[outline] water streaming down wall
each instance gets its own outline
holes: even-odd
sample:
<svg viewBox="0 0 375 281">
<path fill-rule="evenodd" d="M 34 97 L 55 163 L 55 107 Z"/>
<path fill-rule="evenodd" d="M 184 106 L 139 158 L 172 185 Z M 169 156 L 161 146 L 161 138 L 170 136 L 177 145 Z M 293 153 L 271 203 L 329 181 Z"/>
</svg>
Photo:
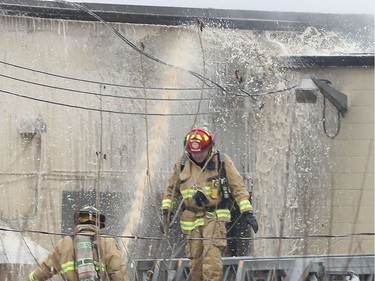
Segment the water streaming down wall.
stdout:
<svg viewBox="0 0 375 281">
<path fill-rule="evenodd" d="M 276 56 L 291 54 L 323 54 L 361 52 L 368 51 L 364 46 L 337 33 L 318 31 L 311 27 L 302 32 L 233 30 L 207 26 L 202 31 L 196 26 L 172 27 L 122 24 L 116 26 L 122 34 L 149 53 L 167 63 L 202 74 L 223 86 L 226 93 L 211 83 L 206 84 L 184 70 L 157 63 L 136 52 L 98 23 L 2 17 L 2 37 L 7 39 L 0 50 L 1 59 L 17 64 L 73 77 L 129 85 L 138 85 L 141 89 L 132 89 L 110 85 L 100 85 L 43 76 L 40 72 L 31 74 L 11 67 L 0 66 L 7 74 L 79 90 L 109 95 L 134 97 L 129 99 L 67 93 L 62 97 L 57 90 L 45 89 L 35 85 L 14 84 L 4 79 L 4 89 L 63 103 L 115 111 L 121 113 L 88 111 L 25 100 L 12 96 L 4 96 L 6 122 L 0 126 L 1 134 L 10 136 L 1 145 L 1 151 L 11 151 L 1 164 L 3 192 L 9 198 L 6 206 L 2 208 L 2 219 L 15 225 L 24 220 L 28 229 L 53 231 L 68 230 L 70 222 L 62 223 L 69 214 L 60 209 L 75 210 L 88 199 L 83 194 L 95 194 L 90 200 L 106 211 L 110 222 L 109 233 L 115 235 L 147 237 L 144 239 L 122 239 L 128 261 L 140 258 L 172 257 L 181 255 L 184 242 L 178 231 L 170 241 L 151 240 L 152 236 L 162 238 L 159 229 L 159 209 L 167 178 L 173 167 L 175 159 L 183 153 L 182 140 L 186 132 L 195 124 L 200 125 L 207 124 L 217 135 L 217 148 L 230 155 L 244 177 L 247 189 L 253 189 L 255 212 L 260 224 L 259 236 L 305 236 L 329 232 L 332 181 L 329 175 L 333 164 L 329 157 L 332 141 L 323 133 L 321 120 L 323 99 L 320 95 L 316 104 L 296 104 L 293 90 L 267 95 L 263 94 L 296 86 L 305 73 L 280 67 Z M 284 240 L 254 240 L 250 254 L 261 256 L 272 255 L 326 253 L 329 249 L 326 241 L 310 239 Z M 36 148 L 30 143 L 21 154 L 22 140 L 16 130 L 18 121 L 26 116 L 41 116 L 48 126 L 48 131 L 42 135 L 41 160 L 40 170 L 36 170 L 35 162 L 22 156 Z M 12 203 L 21 188 L 29 190 L 30 196 L 18 206 Z M 192 90 L 175 91 L 146 89 L 152 87 L 196 88 Z M 34 239 L 50 245 L 51 237 L 32 235 Z M 37 175 L 42 175 L 40 185 L 34 183 Z M 335 109 L 328 106 L 328 114 L 336 115 Z M 334 117 L 330 129 L 335 130 L 337 121 Z M 315 75 L 326 75 L 325 71 L 315 70 Z M 68 192 L 65 202 L 61 198 L 62 192 Z M 29 209 L 34 203 L 37 207 L 34 214 Z M 32 179 L 22 178 L 28 171 Z M 129 113 L 148 112 L 147 116 Z M 8 163 L 23 163 L 21 168 Z M 36 189 L 42 193 L 34 199 Z M 173 101 L 178 98 L 196 99 Z M 259 95 L 251 98 L 246 93 Z"/>
<path fill-rule="evenodd" d="M 346 41 L 335 34 L 322 34 L 313 29 L 309 29 L 293 38 L 289 33 L 246 32 L 218 29 L 204 29 L 202 33 L 196 30 L 197 41 L 201 36 L 202 46 L 197 43 L 192 50 L 180 49 L 180 56 L 184 57 L 184 52 L 196 52 L 203 49 L 205 54 L 196 54 L 203 58 L 205 69 L 200 70 L 203 66 L 195 66 L 201 74 L 204 70 L 209 77 L 217 76 L 220 83 L 229 91 L 223 94 L 218 88 L 209 109 L 214 112 L 212 119 L 197 121 L 200 125 L 208 123 L 210 128 L 217 134 L 217 147 L 232 156 L 245 178 L 247 189 L 253 183 L 254 204 L 261 226 L 260 236 L 284 237 L 297 236 L 305 237 L 329 232 L 330 206 L 332 183 L 328 176 L 331 166 L 328 156 L 330 141 L 321 129 L 322 97 L 315 106 L 296 103 L 293 90 L 283 92 L 275 95 L 256 96 L 257 102 L 245 96 L 241 90 L 245 90 L 252 94 L 261 94 L 295 86 L 303 76 L 280 68 L 275 59 L 276 55 L 315 53 L 351 51 L 356 50 L 356 43 Z M 252 253 L 256 255 L 275 255 L 319 253 L 328 251 L 326 243 L 307 239 L 290 241 L 276 240 L 270 241 L 256 241 Z M 179 247 L 172 245 L 172 255 L 179 253 Z M 337 118 L 333 118 L 332 126 L 334 131 L 337 125 Z M 336 109 L 330 107 L 328 112 L 336 116 Z M 319 33 L 319 36 L 310 36 L 311 33 Z M 159 220 L 150 220 L 158 224 Z M 261 101 L 265 105 L 260 108 Z M 178 249 L 173 252 L 173 246 Z"/>
<path fill-rule="evenodd" d="M 329 191 L 332 185 L 327 177 L 330 163 L 327 157 L 329 146 L 328 139 L 321 130 L 321 112 L 318 106 L 296 104 L 293 91 L 286 91 L 276 95 L 255 96 L 257 102 L 248 97 L 241 98 L 235 95 L 244 95 L 241 89 L 253 94 L 261 94 L 280 89 L 287 89 L 297 84 L 300 77 L 281 68 L 274 60 L 274 56 L 291 54 L 283 52 L 305 52 L 305 45 L 319 46 L 321 42 L 315 42 L 315 38 L 310 38 L 311 42 L 303 42 L 299 49 L 294 39 L 291 47 L 281 41 L 291 34 L 280 35 L 276 32 L 272 34 L 255 32 L 244 32 L 229 30 L 214 29 L 203 31 L 203 48 L 205 52 L 206 64 L 216 71 L 220 82 L 230 89 L 229 93 L 219 94 L 215 97 L 212 109 L 215 113 L 210 124 L 217 135 L 218 148 L 232 156 L 246 179 L 247 189 L 253 183 L 255 209 L 261 223 L 260 236 L 285 236 L 312 235 L 326 231 L 329 210 L 321 206 L 330 206 Z M 325 246 L 304 245 L 298 241 L 256 241 L 254 254 L 267 255 L 293 254 L 324 251 Z M 351 48 L 342 40 L 342 44 L 331 48 Z M 279 37 L 281 42 L 276 40 L 269 41 L 270 36 Z M 216 46 L 221 46 L 221 51 L 217 52 Z M 260 101 L 264 101 L 264 106 L 260 108 Z M 320 53 L 316 46 L 314 52 Z M 318 100 L 321 109 L 321 105 L 322 98 Z M 330 40 L 324 37 L 319 40 Z M 301 37 L 307 37 L 302 33 Z"/>
<path fill-rule="evenodd" d="M 261 222 L 261 232 L 266 236 L 301 236 L 329 233 L 329 222 L 331 214 L 329 207 L 333 198 L 331 193 L 332 181 L 330 174 L 335 164 L 329 156 L 329 151 L 333 143 L 322 130 L 322 122 L 323 100 L 319 95 L 317 104 L 296 104 L 293 91 L 287 91 L 282 93 L 270 95 L 264 98 L 264 107 L 260 110 L 256 107 L 245 107 L 250 114 L 245 120 L 249 120 L 247 135 L 250 139 L 249 156 L 253 159 L 250 173 L 254 182 L 255 205 Z M 272 59 L 272 55 L 309 54 L 320 54 L 340 52 L 344 50 L 355 50 L 361 42 L 354 42 L 344 39 L 333 33 L 323 34 L 313 29 L 308 28 L 305 32 L 289 34 L 282 32 L 266 33 L 253 44 L 257 46 L 253 50 L 243 51 L 238 58 L 249 62 L 249 66 L 243 71 L 252 83 L 257 81 L 259 92 L 264 93 L 271 92 L 275 89 L 286 89 L 297 84 L 304 73 L 298 73 L 281 68 Z M 309 239 L 302 241 L 276 241 L 256 241 L 254 254 L 265 253 L 271 255 L 305 253 L 321 253 L 329 250 L 325 242 Z M 334 132 L 338 125 L 336 109 L 327 105 L 327 115 L 333 118 L 330 123 L 330 132 Z M 241 118 L 232 124 L 241 124 Z M 315 75 L 328 75 L 318 71 Z M 312 31 L 320 36 L 310 36 Z M 256 59 L 251 58 L 253 53 L 257 54 Z M 233 39 L 229 42 L 239 42 Z M 248 60 L 243 58 L 247 54 Z M 242 139 L 238 143 L 245 143 Z M 234 130 L 229 130 L 232 135 Z"/>
</svg>

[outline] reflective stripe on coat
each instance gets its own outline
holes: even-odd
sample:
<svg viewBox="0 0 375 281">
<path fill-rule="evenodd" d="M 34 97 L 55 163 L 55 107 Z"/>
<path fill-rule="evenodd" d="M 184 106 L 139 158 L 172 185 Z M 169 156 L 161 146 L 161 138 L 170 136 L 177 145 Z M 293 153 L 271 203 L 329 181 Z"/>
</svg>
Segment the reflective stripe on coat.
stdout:
<svg viewBox="0 0 375 281">
<path fill-rule="evenodd" d="M 221 208 L 215 211 L 216 216 L 219 220 L 230 221 L 230 211 L 219 204 L 223 201 L 222 193 L 218 190 L 217 183 L 219 179 L 219 173 L 218 169 L 219 161 L 217 152 L 213 152 L 211 159 L 204 171 L 192 161 L 188 159 L 182 171 L 180 172 L 182 156 L 177 160 L 172 174 L 168 180 L 167 189 L 163 197 L 162 205 L 162 209 L 167 209 L 172 210 L 176 201 L 183 198 L 185 207 L 198 210 L 197 212 L 183 211 L 180 218 L 181 226 L 183 232 L 190 231 L 196 227 L 205 224 L 201 218 L 206 214 L 204 208 L 198 206 L 193 198 L 194 194 L 199 190 L 205 194 L 209 201 L 208 207 L 212 209 L 218 206 Z M 236 168 L 228 155 L 224 154 L 224 160 L 226 172 L 226 176 L 230 190 L 233 196 L 240 208 L 241 212 L 252 210 L 252 206 L 248 200 L 249 194 L 244 187 L 244 182 L 242 177 Z"/>
</svg>

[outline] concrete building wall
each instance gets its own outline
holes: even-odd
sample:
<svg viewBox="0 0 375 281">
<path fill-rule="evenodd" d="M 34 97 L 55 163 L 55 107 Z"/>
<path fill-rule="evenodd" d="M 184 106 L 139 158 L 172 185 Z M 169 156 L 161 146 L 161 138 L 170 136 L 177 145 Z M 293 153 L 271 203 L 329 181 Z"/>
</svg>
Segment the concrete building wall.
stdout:
<svg viewBox="0 0 375 281">
<path fill-rule="evenodd" d="M 129 260 L 139 257 L 153 257 L 167 255 L 158 242 L 148 238 L 142 241 L 126 238 L 133 235 L 149 237 L 160 236 L 158 218 L 161 195 L 175 160 L 182 152 L 182 138 L 194 124 L 207 124 L 217 135 L 217 148 L 230 155 L 245 179 L 246 188 L 253 191 L 255 212 L 260 224 L 260 230 L 254 241 L 251 253 L 258 256 L 270 255 L 375 252 L 373 235 L 351 235 L 357 233 L 374 233 L 373 156 L 374 68 L 334 68 L 286 69 L 277 64 L 275 58 L 282 54 L 328 54 L 336 52 L 364 52 L 362 48 L 344 36 L 329 32 L 318 35 L 311 31 L 293 32 L 231 30 L 207 27 L 202 31 L 195 26 L 170 27 L 149 25 L 113 24 L 131 42 L 164 63 L 148 58 L 124 42 L 101 23 L 2 16 L 0 23 L 0 105 L 3 118 L 0 122 L 0 192 L 3 203 L 0 207 L 1 218 L 15 229 L 53 232 L 49 234 L 24 233 L 51 250 L 62 229 L 64 208 L 77 209 L 88 200 L 83 194 L 113 194 L 116 204 L 94 196 L 93 202 L 106 211 L 111 223 L 110 234 L 123 235 L 122 243 L 128 248 L 127 256 Z M 323 97 L 319 96 L 316 104 L 296 103 L 293 89 L 306 74 L 330 80 L 333 86 L 348 96 L 349 110 L 345 117 L 340 119 L 340 133 L 334 138 L 329 138 L 323 131 L 322 123 Z M 338 128 L 337 111 L 328 102 L 326 106 L 328 131 L 333 132 Z M 226 87 L 226 92 L 209 80 L 204 83 L 193 74 L 198 73 Z M 180 253 L 182 245 L 177 242 L 171 253 Z M 255 101 L 245 93 L 260 94 Z M 315 237 L 329 235 L 346 236 L 337 238 Z M 245 83 L 239 83 L 237 73 L 243 76 Z M 39 128 L 31 135 L 29 125 Z M 69 191 L 76 198 L 63 197 Z M 278 239 L 278 237 L 296 237 L 296 239 Z M 289 88 L 277 94 L 272 91 Z"/>
<path fill-rule="evenodd" d="M 349 112 L 342 120 L 342 124 L 340 133 L 334 141 L 332 141 L 330 155 L 334 164 L 332 170 L 332 181 L 334 188 L 332 196 L 332 233 L 358 233 L 371 231 L 373 227 L 374 217 L 374 157 L 373 143 L 374 127 L 374 73 L 370 70 L 361 70 L 356 72 L 349 69 L 345 69 L 332 74 L 337 84 L 349 97 Z M 346 247 L 337 241 L 333 240 L 331 250 L 339 253 L 367 251 L 374 251 L 374 241 L 372 235 L 361 237 L 349 237 L 345 239 L 347 242 Z"/>
</svg>

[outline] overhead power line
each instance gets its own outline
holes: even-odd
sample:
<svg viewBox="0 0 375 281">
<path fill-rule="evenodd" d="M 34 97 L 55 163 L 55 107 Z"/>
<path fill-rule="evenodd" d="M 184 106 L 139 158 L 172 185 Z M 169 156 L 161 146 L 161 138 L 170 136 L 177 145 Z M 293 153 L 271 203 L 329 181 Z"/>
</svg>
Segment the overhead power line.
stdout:
<svg viewBox="0 0 375 281">
<path fill-rule="evenodd" d="M 136 86 L 120 84 L 100 81 L 72 77 L 48 72 L 27 67 L 18 65 L 3 61 L 0 60 L 0 63 L 9 66 L 33 72 L 42 74 L 59 78 L 69 80 L 88 83 L 109 86 L 124 88 L 127 88 L 143 90 L 145 89 L 152 90 L 176 91 L 199 91 L 203 89 L 200 86 L 199 88 L 189 87 L 183 88 L 185 87 L 152 87 Z M 208 88 L 204 88 L 204 90 L 212 90 L 216 88 L 211 87 L 206 87 Z"/>
<path fill-rule="evenodd" d="M 269 236 L 247 237 L 234 237 L 224 238 L 227 240 L 273 240 L 277 239 L 290 240 L 299 240 L 309 238 L 343 238 L 357 236 L 375 236 L 375 233 L 371 232 L 361 232 L 359 233 L 335 234 L 326 235 L 326 234 L 309 235 L 303 236 Z M 51 235 L 62 236 L 66 235 L 71 235 L 74 233 L 62 233 L 52 232 L 37 230 L 18 230 L 0 227 L 0 231 L 15 233 L 31 233 Z M 162 240 L 166 237 L 139 236 L 133 235 L 108 235 L 106 236 L 119 238 L 132 239 L 155 240 Z M 212 238 L 189 238 L 192 240 L 212 240 Z"/>
<path fill-rule="evenodd" d="M 226 89 L 221 85 L 212 80 L 197 73 L 165 62 L 145 52 L 129 40 L 100 17 L 85 7 L 76 3 L 68 2 L 64 0 L 55 0 L 58 2 L 73 6 L 78 10 L 82 10 L 94 17 L 101 22 L 120 38 L 122 40 L 131 47 L 146 57 L 161 64 L 187 72 L 194 76 L 200 80 L 212 90 L 212 84 L 223 91 L 223 92 L 228 93 Z M 46 103 L 80 109 L 102 112 L 120 114 L 139 115 L 172 116 L 197 115 L 207 115 L 213 113 L 175 113 L 177 114 L 169 113 L 167 114 L 159 113 L 128 112 L 100 109 L 68 104 L 36 98 L 0 89 L 0 92 L 10 95 Z M 146 98 L 135 97 L 128 97 L 95 93 L 87 91 L 78 90 L 67 88 L 48 85 L 13 77 L 8 75 L 0 74 L 3 78 L 13 79 L 21 82 L 33 84 L 38 86 L 47 87 L 60 90 L 75 92 L 84 94 L 117 98 L 140 99 L 144 100 Z M 66 79 L 70 79 L 76 81 L 121 87 L 142 89 L 145 90 L 145 87 L 139 86 L 129 86 L 118 84 L 94 81 L 63 76 L 29 68 L 20 66 L 2 61 L 0 63 L 10 66 L 40 73 Z M 295 87 L 295 86 L 289 88 L 263 94 L 252 94 L 240 89 L 240 92 L 244 93 L 249 97 L 261 104 L 260 109 L 263 103 L 254 97 L 259 96 L 287 91 Z M 150 88 L 148 89 L 169 90 L 198 90 L 197 88 Z M 191 100 L 197 100 L 193 98 L 191 99 L 167 99 L 170 100 L 182 101 Z M 163 99 L 151 98 L 147 98 L 149 100 L 161 100 Z M 246 97 L 242 95 L 232 95 L 237 96 Z M 198 100 L 201 101 L 202 97 Z M 199 89 L 200 91 L 203 87 Z"/>
<path fill-rule="evenodd" d="M 143 97 L 134 97 L 117 95 L 103 94 L 86 91 L 75 89 L 54 86 L 36 82 L 31 81 L 18 78 L 13 76 L 5 75 L 0 73 L 0 77 L 3 77 L 9 79 L 15 80 L 21 82 L 49 88 L 53 89 L 66 91 L 83 94 L 90 95 L 106 97 L 117 98 L 122 99 L 141 100 L 145 100 L 145 98 Z M 147 100 L 158 101 L 197 101 L 200 99 L 196 98 L 156 98 L 148 97 Z M 210 98 L 202 98 L 202 100 L 213 100 Z"/>
<path fill-rule="evenodd" d="M 92 111 L 108 113 L 120 114 L 127 115 L 133 115 L 144 116 L 147 114 L 146 113 L 138 112 L 129 112 L 121 111 L 109 110 L 94 108 L 87 107 L 75 105 L 72 105 L 59 102 L 50 101 L 33 97 L 28 96 L 0 89 L 0 92 L 10 95 L 19 97 L 36 101 L 55 105 L 62 106 L 79 109 Z M 197 113 L 147 113 L 148 114 L 146 115 L 155 116 L 195 116 Z M 209 115 L 213 113 L 211 113 L 198 113 L 199 115 Z"/>
<path fill-rule="evenodd" d="M 60 75 L 18 65 L 0 60 L 0 64 L 2 64 L 32 72 L 40 73 L 49 76 L 75 81 L 95 84 L 100 85 L 134 89 L 141 90 L 154 90 L 177 91 L 201 91 L 202 88 L 186 88 L 158 87 L 151 87 L 133 86 L 113 83 L 96 81 L 94 80 L 89 80 Z M 3 74 L 0 74 L 2 77 L 22 82 L 55 89 L 85 94 L 108 97 L 118 98 L 123 99 L 142 100 L 146 99 L 143 97 L 133 97 L 103 94 L 62 87 L 59 87 L 45 84 L 32 81 L 26 80 Z M 235 94 L 232 96 L 243 97 L 249 97 L 254 99 L 255 96 L 265 96 L 285 92 L 293 89 L 297 86 L 293 86 L 282 89 L 268 92 L 264 93 L 250 93 L 242 89 L 238 90 L 246 95 L 241 95 Z M 160 101 L 164 100 L 167 101 L 197 101 L 199 98 L 164 98 L 166 99 L 148 97 L 147 100 L 151 100 Z M 203 88 L 203 90 L 216 90 L 212 86 L 207 88 Z M 211 98 L 202 98 L 202 100 L 211 100 Z"/>
<path fill-rule="evenodd" d="M 159 59 L 152 55 L 144 51 L 144 50 L 137 46 L 118 31 L 114 27 L 108 23 L 95 13 L 90 10 L 84 6 L 77 3 L 71 2 L 64 0 L 55 0 L 55 1 L 65 5 L 74 7 L 76 10 L 80 10 L 90 15 L 105 25 L 109 30 L 120 38 L 124 42 L 129 46 L 146 57 L 154 61 L 163 65 L 171 67 L 188 73 L 200 80 L 207 86 L 212 87 L 207 83 L 210 83 L 225 92 L 228 92 L 223 86 L 216 82 L 200 74 L 190 70 L 171 64 Z"/>
</svg>

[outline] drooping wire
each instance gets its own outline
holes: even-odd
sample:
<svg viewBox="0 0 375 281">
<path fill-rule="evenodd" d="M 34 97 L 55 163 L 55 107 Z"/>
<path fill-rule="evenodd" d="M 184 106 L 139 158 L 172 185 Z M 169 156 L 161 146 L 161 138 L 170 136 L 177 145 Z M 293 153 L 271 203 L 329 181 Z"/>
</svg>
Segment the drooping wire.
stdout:
<svg viewBox="0 0 375 281">
<path fill-rule="evenodd" d="M 336 131 L 333 135 L 328 133 L 326 126 L 326 112 L 325 114 L 326 108 L 326 97 L 324 97 L 323 100 L 323 117 L 322 115 L 323 123 L 323 128 L 325 133 L 328 137 L 333 139 L 334 138 L 337 136 L 340 130 L 341 118 L 340 116 L 340 112 L 341 111 L 337 110 L 338 116 L 338 122 Z"/>
<path fill-rule="evenodd" d="M 47 84 L 31 81 L 8 75 L 2 74 L 0 72 L 0 77 L 2 77 L 13 80 L 34 85 L 53 89 L 89 95 L 99 96 L 106 97 L 123 99 L 140 100 L 144 100 L 144 97 L 135 97 L 114 95 L 108 94 L 104 94 L 81 90 L 63 87 L 49 85 Z M 68 77 L 59 75 L 57 75 L 38 70 L 28 69 L 28 70 L 42 74 L 55 76 L 66 79 L 72 79 L 76 81 L 86 82 L 91 83 L 98 84 L 104 86 L 108 86 L 108 85 L 116 87 L 132 88 L 152 90 L 182 91 L 202 91 L 202 87 L 200 88 L 182 88 L 146 87 L 130 86 L 118 84 L 114 84 L 106 82 L 101 82 Z M 258 101 L 254 96 L 265 96 L 280 93 L 291 90 L 297 86 L 294 86 L 282 89 L 259 94 L 250 93 L 242 89 L 240 91 L 246 95 L 233 95 L 239 97 L 249 97 L 257 101 Z M 190 101 L 207 100 L 211 100 L 211 98 L 199 97 L 201 98 L 170 98 L 166 99 L 149 97 L 146 99 L 153 101 Z M 13 64 L 10 64 L 15 67 L 23 68 L 22 66 L 18 66 Z M 203 90 L 214 89 L 212 88 L 203 88 Z M 9 64 L 4 62 L 0 61 L 2 63 Z"/>
<path fill-rule="evenodd" d="M 264 236 L 236 238 L 234 239 L 249 240 L 272 240 L 277 239 L 292 240 L 296 240 L 310 238 L 341 238 L 357 236 L 375 236 L 375 232 L 358 232 L 356 233 L 332 234 L 303 235 L 299 236 Z M 37 230 L 26 230 L 28 229 L 20 230 L 12 229 L 8 228 L 0 227 L 0 231 L 15 233 L 32 233 L 45 235 L 64 236 L 74 234 L 72 233 L 65 233 L 53 232 Z M 128 235 L 117 235 L 107 234 L 108 237 L 119 238 L 131 239 L 154 240 L 158 241 L 164 239 L 163 237 L 144 236 Z M 190 238 L 190 240 L 210 240 L 210 238 Z M 227 240 L 231 240 L 234 238 L 222 238 Z"/>
<path fill-rule="evenodd" d="M 18 65 L 3 61 L 0 60 L 0 64 L 2 64 L 13 67 L 29 71 L 46 75 L 63 79 L 81 82 L 96 84 L 110 86 L 123 88 L 127 88 L 143 90 L 145 88 L 142 86 L 134 86 L 105 82 L 98 81 L 85 79 L 66 76 L 52 73 L 23 66 Z M 151 90 L 175 91 L 194 91 L 202 89 L 200 88 L 195 88 L 187 87 L 189 88 L 169 87 L 146 87 L 146 89 Z M 206 90 L 215 89 L 212 87 L 206 87 L 208 88 L 203 88 Z"/>
<path fill-rule="evenodd" d="M 202 56 L 203 70 L 204 75 L 206 70 L 206 65 L 204 51 L 202 40 L 201 32 L 201 28 L 198 22 L 198 31 L 199 43 L 201 50 Z M 202 83 L 200 97 L 196 113 L 191 129 L 196 125 L 199 111 L 200 111 L 203 94 L 204 83 Z"/>
<path fill-rule="evenodd" d="M 86 91 L 75 89 L 68 88 L 49 85 L 32 81 L 21 79 L 16 77 L 3 74 L 0 73 L 0 77 L 3 77 L 9 79 L 15 80 L 21 82 L 30 84 L 43 87 L 49 88 L 57 90 L 61 90 L 71 92 L 89 95 L 99 96 L 106 97 L 123 99 L 140 100 L 144 100 L 144 98 L 142 97 L 136 97 L 122 96 L 106 94 L 90 92 L 91 91 Z M 148 98 L 148 100 L 159 101 L 196 101 L 199 99 L 195 98 L 170 98 L 166 99 L 156 98 Z M 212 100 L 209 98 L 203 98 L 203 100 Z M 107 85 L 106 83 L 103 83 L 102 86 Z"/>
<path fill-rule="evenodd" d="M 202 81 L 205 84 L 210 87 L 211 86 L 207 83 L 211 83 L 224 92 L 227 93 L 227 90 L 223 86 L 216 82 L 193 71 L 185 69 L 169 63 L 163 61 L 146 52 L 137 46 L 123 35 L 111 25 L 104 20 L 94 12 L 84 6 L 77 3 L 69 2 L 65 0 L 55 0 L 55 1 L 65 5 L 71 6 L 78 10 L 80 10 L 90 15 L 99 21 L 103 24 L 112 32 L 128 45 L 135 50 L 141 53 L 146 57 L 154 61 L 163 65 L 171 67 L 188 73 Z"/>
<path fill-rule="evenodd" d="M 86 107 L 82 106 L 66 104 L 67 103 L 56 102 L 42 99 L 28 96 L 8 91 L 0 89 L 0 92 L 6 94 L 23 98 L 41 102 L 62 106 L 79 109 L 92 111 L 109 113 L 127 115 L 133 115 L 144 116 L 145 114 L 146 113 L 138 112 L 131 112 L 119 111 L 102 109 Z M 197 113 L 147 113 L 148 115 L 155 116 L 190 116 L 194 115 L 194 117 Z M 198 113 L 200 115 L 208 115 L 213 114 L 208 112 L 204 112 L 202 113 Z"/>
<path fill-rule="evenodd" d="M 158 246 L 154 256 L 154 263 L 153 268 L 154 266 L 155 268 L 156 264 L 157 255 L 160 255 L 160 250 L 162 250 L 161 246 L 166 243 L 169 245 L 169 236 L 170 232 L 169 232 L 172 226 L 174 220 L 179 213 L 180 212 L 180 208 L 179 206 L 176 210 L 176 217 L 172 218 L 168 226 L 164 229 L 165 233 L 163 243 L 160 243 Z M 205 82 L 203 80 L 200 97 L 199 102 L 197 108 L 196 114 L 192 123 L 191 129 L 195 126 L 197 122 L 202 101 Z M 204 71 L 205 73 L 206 67 L 203 44 L 202 42 L 201 31 L 200 27 L 198 24 L 198 29 L 199 41 L 201 49 L 203 66 L 203 73 Z M 186 244 L 186 237 L 180 242 L 182 242 L 180 246 L 176 245 L 178 246 L 174 249 L 178 252 L 180 247 L 182 248 L 184 244 L 185 242 Z M 177 184 L 177 182 L 175 182 L 173 188 L 172 195 L 176 192 Z M 163 215 L 160 215 L 159 218 L 160 222 L 163 223 Z M 169 209 L 168 214 L 168 216 L 172 216 L 172 215 Z M 172 249 L 172 255 L 173 253 L 173 247 L 171 247 Z M 165 255 L 163 255 L 163 259 L 165 259 Z M 207 165 L 208 161 L 207 161 L 205 165 Z M 200 172 L 204 170 L 202 168 L 202 170 Z M 181 205 L 183 201 L 184 200 L 182 200 Z M 164 227 L 164 223 L 163 226 Z"/>
<path fill-rule="evenodd" d="M 248 95 L 255 96 L 264 96 L 269 95 L 276 94 L 284 92 L 289 91 L 297 87 L 297 85 L 296 85 L 286 88 L 278 90 L 272 91 L 266 93 L 260 94 L 255 94 L 253 93 Z"/>
</svg>

